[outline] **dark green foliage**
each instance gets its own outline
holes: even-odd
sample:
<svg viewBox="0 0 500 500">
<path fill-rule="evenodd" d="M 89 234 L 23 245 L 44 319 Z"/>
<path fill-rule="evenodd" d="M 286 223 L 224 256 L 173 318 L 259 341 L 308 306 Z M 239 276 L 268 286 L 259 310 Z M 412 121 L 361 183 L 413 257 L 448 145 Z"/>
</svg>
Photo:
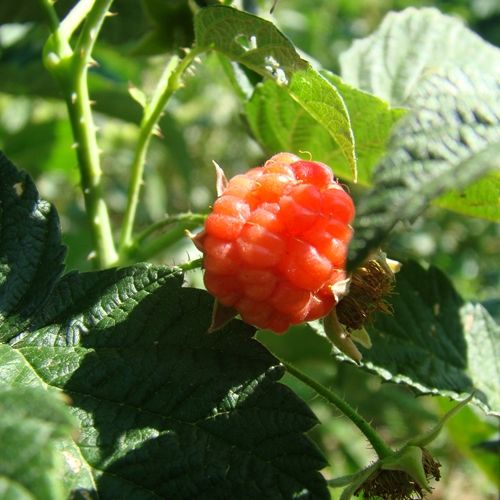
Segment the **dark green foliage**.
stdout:
<svg viewBox="0 0 500 500">
<path fill-rule="evenodd" d="M 414 262 L 405 263 L 397 276 L 396 287 L 388 300 L 392 311 L 390 315 L 378 314 L 368 329 L 373 345 L 371 349 L 363 349 L 363 365 L 388 380 L 409 384 L 422 393 L 437 393 L 463 400 L 463 394 L 475 391 L 476 400 L 488 411 L 500 413 L 500 385 L 500 367 L 498 363 L 498 353 L 500 349 L 500 330 L 482 306 L 464 302 L 443 273 L 432 267 L 426 270 Z"/>
<path fill-rule="evenodd" d="M 0 151 L 0 308 L 0 341 L 10 341 L 14 332 L 30 322 L 32 316 L 40 309 L 63 270 L 62 262 L 65 250 L 60 241 L 59 219 L 53 206 L 38 197 L 38 193 L 30 177 L 25 173 L 18 171 Z"/>
</svg>

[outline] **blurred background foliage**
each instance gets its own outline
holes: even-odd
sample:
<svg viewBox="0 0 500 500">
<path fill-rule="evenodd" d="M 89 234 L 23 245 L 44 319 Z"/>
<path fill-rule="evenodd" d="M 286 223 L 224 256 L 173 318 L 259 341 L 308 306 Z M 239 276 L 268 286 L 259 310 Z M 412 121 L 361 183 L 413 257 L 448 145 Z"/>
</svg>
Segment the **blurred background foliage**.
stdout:
<svg viewBox="0 0 500 500">
<path fill-rule="evenodd" d="M 41 64 L 41 50 L 48 33 L 44 16 L 36 1 L 0 2 L 0 147 L 16 165 L 28 171 L 34 178 L 43 197 L 53 202 L 59 211 L 65 242 L 68 246 L 67 269 L 89 270 L 88 256 L 91 250 L 70 128 L 59 89 Z M 249 134 L 242 112 L 242 105 L 216 55 L 208 55 L 198 64 L 182 90 L 175 95 L 160 123 L 162 136 L 154 139 L 149 152 L 137 227 L 141 228 L 161 219 L 164 215 L 187 211 L 206 212 L 216 193 L 212 160 L 219 162 L 230 176 L 263 162 L 263 152 Z M 192 11 L 196 3 L 185 0 L 117 0 L 112 8 L 116 15 L 107 20 L 94 55 L 98 65 L 90 73 L 90 88 L 96 114 L 108 202 L 114 226 L 118 233 L 127 197 L 127 181 L 141 114 L 140 106 L 130 97 L 128 87 L 134 86 L 149 94 L 171 53 L 192 43 Z M 268 14 L 272 1 L 245 0 L 237 5 L 272 20 L 306 55 L 332 71 L 338 71 L 338 56 L 356 39 L 372 33 L 389 10 L 431 5 L 460 17 L 482 37 L 494 45 L 500 45 L 500 4 L 495 0 L 445 0 L 433 2 L 402 0 L 280 0 L 272 17 Z M 464 298 L 482 301 L 498 321 L 500 313 L 500 272 L 498 265 L 500 226 L 486 221 L 462 217 L 434 207 L 410 227 L 399 227 L 385 248 L 390 256 L 403 261 L 410 258 L 435 265 L 446 272 Z M 328 345 L 305 326 L 296 328 L 283 339 L 262 331 L 258 337 L 274 352 L 297 365 L 327 385 L 332 385 L 388 436 L 405 438 L 425 429 L 449 408 L 449 402 L 435 398 L 415 399 L 410 389 L 381 383 L 380 379 L 332 360 Z M 444 467 L 444 477 L 432 498 L 494 499 L 499 482 L 498 445 L 491 444 L 498 436 L 497 423 L 466 407 L 447 427 L 446 433 L 433 445 Z M 312 407 L 323 424 L 314 431 L 313 437 L 329 456 L 331 467 L 325 474 L 333 477 L 352 472 L 366 464 L 372 454 L 355 429 L 292 378 L 286 380 Z M 184 261 L 197 254 L 186 238 L 156 260 L 165 263 Z M 70 0 L 58 0 L 56 7 L 62 15 L 74 3 Z M 352 186 L 354 197 L 363 195 L 361 190 Z M 200 275 L 193 275 L 193 283 L 200 284 Z"/>
</svg>

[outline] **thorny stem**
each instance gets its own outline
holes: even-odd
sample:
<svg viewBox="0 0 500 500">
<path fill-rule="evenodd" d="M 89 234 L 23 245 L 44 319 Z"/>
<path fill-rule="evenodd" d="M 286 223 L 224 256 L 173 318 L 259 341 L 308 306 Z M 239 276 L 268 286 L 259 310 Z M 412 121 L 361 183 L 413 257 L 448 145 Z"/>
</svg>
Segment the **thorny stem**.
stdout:
<svg viewBox="0 0 500 500">
<path fill-rule="evenodd" d="M 128 193 L 128 201 L 123 221 L 120 242 L 120 254 L 123 256 L 133 244 L 132 234 L 142 181 L 147 151 L 151 138 L 166 105 L 170 98 L 182 85 L 182 75 L 202 50 L 194 48 L 187 52 L 183 59 L 174 56 L 166 67 L 159 81 L 151 102 L 144 107 L 143 117 L 141 121 L 139 135 L 132 164 Z"/>
<path fill-rule="evenodd" d="M 84 20 L 92 8 L 95 0 L 80 0 L 69 12 L 61 23 L 60 28 L 59 28 L 63 36 L 69 39 L 77 28 Z"/>
<path fill-rule="evenodd" d="M 45 47 L 44 54 L 44 61 L 48 69 L 56 77 L 62 88 L 67 106 L 75 142 L 75 146 L 81 177 L 81 182 L 87 214 L 94 242 L 96 266 L 100 268 L 108 267 L 116 263 L 117 259 L 107 207 L 103 197 L 102 178 L 95 126 L 93 120 L 87 79 L 88 67 L 92 63 L 91 54 L 98 34 L 113 0 L 82 0 L 70 13 L 66 20 L 59 24 L 51 0 L 40 0 L 51 20 L 51 28 L 53 32 Z M 82 21 L 85 21 L 74 51 L 69 46 L 69 37 Z"/>
<path fill-rule="evenodd" d="M 373 447 L 380 459 L 393 455 L 394 453 L 391 449 L 373 427 L 342 398 L 287 362 L 280 360 L 288 372 L 295 377 L 311 388 L 320 395 L 337 408 L 359 428 Z"/>
</svg>

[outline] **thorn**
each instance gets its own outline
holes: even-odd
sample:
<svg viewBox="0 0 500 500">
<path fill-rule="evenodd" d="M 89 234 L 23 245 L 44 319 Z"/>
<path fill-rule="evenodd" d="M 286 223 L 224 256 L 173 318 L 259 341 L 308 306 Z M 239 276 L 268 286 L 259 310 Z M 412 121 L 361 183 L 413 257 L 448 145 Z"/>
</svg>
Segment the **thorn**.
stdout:
<svg viewBox="0 0 500 500">
<path fill-rule="evenodd" d="M 162 132 L 160 127 L 156 124 L 155 124 L 154 128 L 153 126 L 152 134 L 156 136 L 161 139 L 164 139 L 164 136 Z"/>
</svg>

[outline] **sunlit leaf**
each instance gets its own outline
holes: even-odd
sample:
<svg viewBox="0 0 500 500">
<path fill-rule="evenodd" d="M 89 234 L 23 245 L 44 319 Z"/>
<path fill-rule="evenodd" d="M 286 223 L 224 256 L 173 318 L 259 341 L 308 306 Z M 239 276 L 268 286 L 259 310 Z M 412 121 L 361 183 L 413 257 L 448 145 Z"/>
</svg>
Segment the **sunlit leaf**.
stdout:
<svg viewBox="0 0 500 500">
<path fill-rule="evenodd" d="M 221 52 L 232 60 L 245 65 L 259 74 L 276 82 L 316 121 L 324 127 L 337 143 L 353 171 L 356 165 L 354 139 L 348 114 L 343 100 L 335 86 L 313 69 L 305 60 L 300 57 L 291 43 L 273 24 L 258 17 L 232 8 L 221 6 L 202 8 L 195 17 L 196 45 Z"/>
<path fill-rule="evenodd" d="M 254 135 L 270 154 L 277 151 L 288 151 L 298 154 L 307 152 L 316 160 L 330 165 L 336 175 L 348 179 L 352 177 L 352 171 L 338 145 L 326 129 L 295 101 L 291 98 L 286 90 L 272 81 L 267 81 L 258 86 L 245 108 L 247 119 Z M 328 72 L 321 73 L 336 86 L 348 108 L 356 144 L 358 172 L 358 181 L 362 184 L 370 184 L 372 170 L 385 151 L 392 126 L 405 112 L 400 109 L 390 109 L 386 103 L 372 95 L 358 90 L 346 84 L 339 78 Z"/>
<path fill-rule="evenodd" d="M 488 73 L 500 64 L 500 51 L 464 26 L 458 18 L 445 15 L 433 8 L 416 9 L 408 8 L 401 12 L 392 12 L 387 15 L 378 29 L 370 36 L 354 42 L 351 48 L 340 55 L 341 75 L 345 81 L 355 86 L 380 97 L 394 106 L 408 105 L 407 100 L 418 90 L 421 80 L 430 74 L 447 68 L 462 67 L 471 67 L 477 70 L 483 69 Z"/>
<path fill-rule="evenodd" d="M 490 172 L 500 172 L 500 102 L 499 81 L 482 73 L 455 69 L 442 74 L 435 74 L 423 81 L 409 102 L 414 111 L 399 124 L 390 140 L 389 151 L 374 173 L 374 188 L 362 201 L 358 208 L 355 224 L 355 236 L 350 249 L 351 266 L 359 264 L 375 249 L 379 246 L 392 228 L 400 221 L 412 221 L 433 201 L 449 191 L 456 193 L 449 201 L 453 200 L 461 190 Z M 499 186 L 497 174 L 491 174 L 492 178 L 484 178 L 481 190 L 491 193 L 482 202 L 482 212 L 490 218 L 500 221 Z M 462 204 L 468 201 L 465 193 L 460 199 Z M 474 206 L 475 215 L 480 213 L 480 207 Z"/>
<path fill-rule="evenodd" d="M 57 447 L 64 439 L 69 439 L 75 424 L 63 402 L 53 393 L 41 388 L 13 387 L 1 380 L 0 388 L 0 498 L 10 499 L 29 500 L 35 498 L 61 500 L 67 497 L 68 491 L 64 482 L 63 457 Z M 5 360 L 0 351 L 0 362 Z"/>
</svg>

